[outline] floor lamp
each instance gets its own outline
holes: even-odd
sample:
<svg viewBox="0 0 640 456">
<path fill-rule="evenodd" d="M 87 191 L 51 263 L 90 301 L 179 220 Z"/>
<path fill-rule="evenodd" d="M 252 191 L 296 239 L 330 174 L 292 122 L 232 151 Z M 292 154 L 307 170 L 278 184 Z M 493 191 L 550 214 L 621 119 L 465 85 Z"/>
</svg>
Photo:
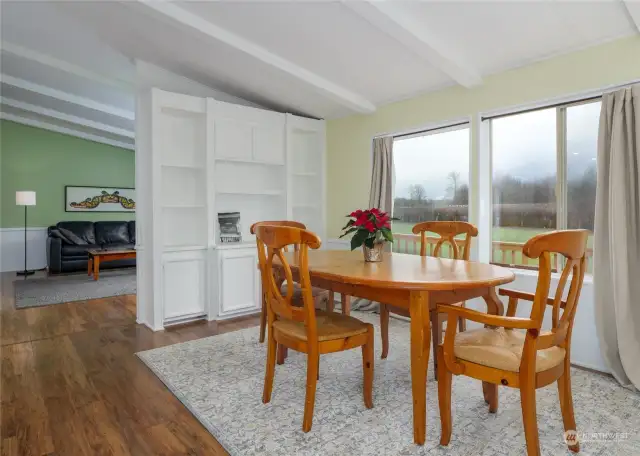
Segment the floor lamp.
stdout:
<svg viewBox="0 0 640 456">
<path fill-rule="evenodd" d="M 16 191 L 16 205 L 20 206 L 24 206 L 25 225 L 24 230 L 24 270 L 16 272 L 18 276 L 28 276 L 34 274 L 34 270 L 27 270 L 27 206 L 36 206 L 36 193 L 33 191 Z"/>
</svg>

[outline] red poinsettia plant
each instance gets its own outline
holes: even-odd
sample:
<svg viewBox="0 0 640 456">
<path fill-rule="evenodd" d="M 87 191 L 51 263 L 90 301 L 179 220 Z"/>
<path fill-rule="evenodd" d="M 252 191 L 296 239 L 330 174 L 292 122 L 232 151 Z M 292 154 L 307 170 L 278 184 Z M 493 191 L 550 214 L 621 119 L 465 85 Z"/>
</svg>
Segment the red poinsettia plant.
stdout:
<svg viewBox="0 0 640 456">
<path fill-rule="evenodd" d="M 375 244 L 387 241 L 393 242 L 393 235 L 391 231 L 391 220 L 395 220 L 386 213 L 376 208 L 372 208 L 367 210 L 357 210 L 347 215 L 350 219 L 342 229 L 343 233 L 340 238 L 344 237 L 353 233 L 351 240 L 351 251 L 363 245 L 369 248 L 373 248 Z"/>
</svg>

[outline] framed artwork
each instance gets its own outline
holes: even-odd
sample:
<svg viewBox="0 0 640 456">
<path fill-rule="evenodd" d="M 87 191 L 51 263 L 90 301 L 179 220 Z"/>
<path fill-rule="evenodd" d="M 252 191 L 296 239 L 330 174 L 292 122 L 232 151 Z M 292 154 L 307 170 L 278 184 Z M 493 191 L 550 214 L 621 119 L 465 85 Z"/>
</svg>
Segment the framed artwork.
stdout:
<svg viewBox="0 0 640 456">
<path fill-rule="evenodd" d="M 135 212 L 135 188 L 111 187 L 77 186 L 65 186 L 65 212 Z"/>
</svg>

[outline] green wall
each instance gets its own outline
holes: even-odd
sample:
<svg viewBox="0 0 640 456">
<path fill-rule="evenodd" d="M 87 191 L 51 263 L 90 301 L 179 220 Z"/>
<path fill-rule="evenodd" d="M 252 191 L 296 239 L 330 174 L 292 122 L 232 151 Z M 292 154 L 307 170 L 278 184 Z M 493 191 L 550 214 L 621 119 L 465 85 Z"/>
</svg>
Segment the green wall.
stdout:
<svg viewBox="0 0 640 456">
<path fill-rule="evenodd" d="M 28 225 L 32 227 L 45 227 L 63 220 L 132 220 L 136 216 L 131 213 L 84 213 L 64 212 L 64 185 L 90 185 L 116 187 L 135 187 L 135 155 L 133 151 L 90 141 L 62 134 L 2 120 L 0 126 L 0 228 L 24 227 L 24 208 L 15 205 L 15 191 L 20 190 L 31 190 L 36 192 L 36 206 L 28 208 Z"/>
</svg>

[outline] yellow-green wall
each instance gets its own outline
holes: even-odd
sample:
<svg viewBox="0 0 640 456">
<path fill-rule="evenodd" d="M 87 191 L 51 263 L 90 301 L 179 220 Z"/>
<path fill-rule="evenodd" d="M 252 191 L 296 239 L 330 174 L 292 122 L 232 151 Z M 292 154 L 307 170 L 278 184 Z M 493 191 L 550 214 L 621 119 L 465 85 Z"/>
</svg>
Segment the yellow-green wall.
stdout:
<svg viewBox="0 0 640 456">
<path fill-rule="evenodd" d="M 454 87 L 381 107 L 372 115 L 356 115 L 327 122 L 327 233 L 330 238 L 337 237 L 344 222 L 344 215 L 367 205 L 370 180 L 371 142 L 374 135 L 404 131 L 437 122 L 441 122 L 492 110 L 514 106 L 601 88 L 640 79 L 640 37 L 634 36 L 558 57 L 495 75 L 486 77 L 482 85 L 472 89 Z M 477 125 L 472 124 L 472 137 L 477 136 Z"/>
</svg>

